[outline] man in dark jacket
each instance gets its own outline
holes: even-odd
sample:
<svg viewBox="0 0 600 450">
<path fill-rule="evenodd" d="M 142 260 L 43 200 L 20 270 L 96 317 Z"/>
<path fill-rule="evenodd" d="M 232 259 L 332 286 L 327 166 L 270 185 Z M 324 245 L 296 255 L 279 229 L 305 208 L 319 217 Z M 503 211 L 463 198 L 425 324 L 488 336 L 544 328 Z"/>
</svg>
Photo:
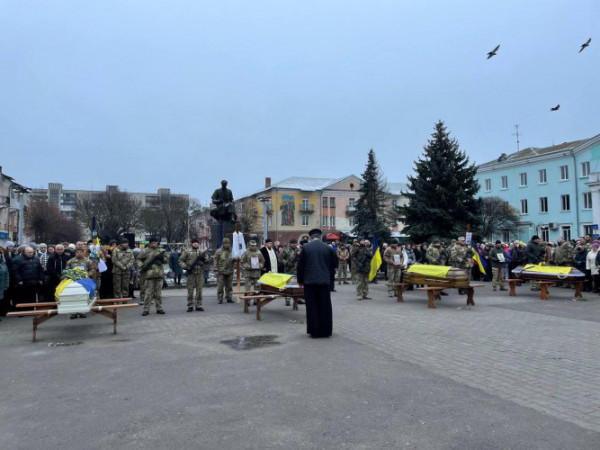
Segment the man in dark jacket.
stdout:
<svg viewBox="0 0 600 450">
<path fill-rule="evenodd" d="M 71 259 L 69 255 L 65 253 L 63 244 L 58 244 L 55 248 L 55 253 L 48 258 L 46 267 L 49 278 L 47 289 L 46 301 L 55 301 L 54 297 L 56 288 L 62 279 L 62 271 L 66 269 L 67 260 Z"/>
<path fill-rule="evenodd" d="M 297 277 L 299 285 L 304 287 L 304 292 L 306 305 L 307 327 L 307 332 L 313 339 L 332 336 L 332 309 L 330 293 L 330 274 L 334 264 L 334 251 L 326 244 L 321 241 L 321 230 L 314 229 L 309 232 L 311 241 L 303 246 L 298 261 Z"/>
<path fill-rule="evenodd" d="M 34 249 L 28 246 L 24 250 L 23 254 L 14 259 L 12 268 L 14 278 L 17 288 L 14 304 L 25 303 L 30 303 L 37 302 L 37 294 L 43 281 L 43 270 L 39 259 L 36 255 Z"/>
</svg>

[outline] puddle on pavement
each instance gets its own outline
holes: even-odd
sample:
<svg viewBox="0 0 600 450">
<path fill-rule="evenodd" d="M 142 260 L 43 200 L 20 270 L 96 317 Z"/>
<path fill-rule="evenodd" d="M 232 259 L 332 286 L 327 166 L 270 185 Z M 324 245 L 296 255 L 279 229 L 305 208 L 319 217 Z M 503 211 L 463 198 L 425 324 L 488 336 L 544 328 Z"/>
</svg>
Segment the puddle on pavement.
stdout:
<svg viewBox="0 0 600 450">
<path fill-rule="evenodd" d="M 64 343 L 60 342 L 62 343 L 48 343 L 48 347 L 59 347 L 74 346 L 83 344 L 83 342 L 70 342 Z"/>
<path fill-rule="evenodd" d="M 278 336 L 274 335 L 261 335 L 257 336 L 245 336 L 237 337 L 230 339 L 219 341 L 222 343 L 228 345 L 235 350 L 249 350 L 268 346 L 281 345 L 276 340 Z"/>
</svg>

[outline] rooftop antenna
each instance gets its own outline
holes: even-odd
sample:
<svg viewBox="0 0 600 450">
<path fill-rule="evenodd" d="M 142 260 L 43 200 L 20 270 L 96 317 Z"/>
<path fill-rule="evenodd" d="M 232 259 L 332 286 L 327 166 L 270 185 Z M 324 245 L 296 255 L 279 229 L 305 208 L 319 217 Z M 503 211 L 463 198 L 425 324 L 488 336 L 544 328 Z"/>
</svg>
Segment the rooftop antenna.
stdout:
<svg viewBox="0 0 600 450">
<path fill-rule="evenodd" d="M 515 126 L 516 132 L 511 135 L 516 136 L 517 150 L 518 151 L 520 151 L 520 142 L 519 138 L 521 134 L 519 132 L 519 126 L 517 123 Z"/>
</svg>

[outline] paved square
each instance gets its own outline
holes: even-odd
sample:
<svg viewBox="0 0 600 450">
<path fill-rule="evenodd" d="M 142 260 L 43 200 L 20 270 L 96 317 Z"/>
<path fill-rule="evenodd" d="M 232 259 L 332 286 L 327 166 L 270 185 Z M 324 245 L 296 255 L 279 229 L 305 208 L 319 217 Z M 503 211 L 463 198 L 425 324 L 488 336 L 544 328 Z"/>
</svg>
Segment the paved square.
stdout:
<svg viewBox="0 0 600 450">
<path fill-rule="evenodd" d="M 263 309 L 263 322 L 242 313 L 242 304 L 217 304 L 214 287 L 205 289 L 205 312 L 186 313 L 185 290 L 164 291 L 166 316 L 141 317 L 135 308 L 119 313 L 119 334 L 113 336 L 111 322 L 100 315 L 76 320 L 59 317 L 39 326 L 38 343 L 31 344 L 31 320 L 23 318 L 3 319 L 0 323 L 0 383 L 2 395 L 0 406 L 0 449 L 185 448 L 304 448 L 535 449 L 600 449 L 600 296 L 586 293 L 586 301 L 571 301 L 573 290 L 552 288 L 550 301 L 542 301 L 525 286 L 518 288 L 519 297 L 508 297 L 507 292 L 492 292 L 488 283 L 476 291 L 474 307 L 465 307 L 465 298 L 452 291 L 433 309 L 427 309 L 424 292 L 405 292 L 403 304 L 387 296 L 383 282 L 370 287 L 373 300 L 356 302 L 352 285 L 337 287 L 332 296 L 334 304 L 334 337 L 322 340 L 311 340 L 305 333 L 303 306 L 297 312 L 277 300 Z M 245 351 L 220 341 L 246 342 L 247 338 L 268 335 L 267 345 Z"/>
</svg>

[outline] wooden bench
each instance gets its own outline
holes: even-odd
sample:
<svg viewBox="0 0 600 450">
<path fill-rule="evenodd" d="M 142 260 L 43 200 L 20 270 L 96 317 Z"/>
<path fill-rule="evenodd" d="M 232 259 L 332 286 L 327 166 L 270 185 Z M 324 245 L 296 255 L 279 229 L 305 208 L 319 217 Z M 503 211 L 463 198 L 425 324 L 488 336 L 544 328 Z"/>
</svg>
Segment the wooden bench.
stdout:
<svg viewBox="0 0 600 450">
<path fill-rule="evenodd" d="M 408 288 L 408 284 L 402 283 L 387 283 L 387 286 L 396 287 L 397 289 L 397 302 L 403 302 L 403 293 L 405 289 L 405 287 Z"/>
<path fill-rule="evenodd" d="M 521 284 L 524 281 L 520 279 L 506 279 L 503 281 L 507 281 L 509 285 L 509 296 L 517 296 L 516 291 L 516 286 Z"/>
<path fill-rule="evenodd" d="M 427 291 L 428 297 L 428 308 L 435 308 L 434 300 L 441 300 L 441 292 L 449 287 L 431 286 L 426 287 L 416 288 L 419 290 Z M 469 284 L 468 287 L 458 288 L 466 291 L 467 298 L 466 305 L 474 305 L 474 288 L 481 287 L 485 284 Z"/>
<path fill-rule="evenodd" d="M 58 302 L 40 302 L 38 303 L 26 303 L 16 304 L 17 308 L 34 308 L 30 311 L 17 311 L 8 313 L 6 317 L 21 317 L 32 316 L 32 321 L 33 335 L 32 342 L 37 342 L 37 329 L 40 324 L 58 315 Z M 113 320 L 113 334 L 117 334 L 117 310 L 123 308 L 140 307 L 136 302 L 132 304 L 128 303 L 133 298 L 119 298 L 117 299 L 104 299 L 96 300 L 95 305 L 89 310 L 93 314 L 99 314 Z"/>
<path fill-rule="evenodd" d="M 261 313 L 260 314 L 261 308 L 265 306 L 275 299 L 280 298 L 286 299 L 287 297 L 283 295 L 253 294 L 255 295 L 241 295 L 239 298 L 244 301 L 244 313 L 249 313 L 250 301 L 255 301 L 256 305 L 256 310 L 257 320 L 262 320 Z M 298 310 L 298 298 L 292 296 L 293 304 L 293 310 L 296 311 Z"/>
</svg>

